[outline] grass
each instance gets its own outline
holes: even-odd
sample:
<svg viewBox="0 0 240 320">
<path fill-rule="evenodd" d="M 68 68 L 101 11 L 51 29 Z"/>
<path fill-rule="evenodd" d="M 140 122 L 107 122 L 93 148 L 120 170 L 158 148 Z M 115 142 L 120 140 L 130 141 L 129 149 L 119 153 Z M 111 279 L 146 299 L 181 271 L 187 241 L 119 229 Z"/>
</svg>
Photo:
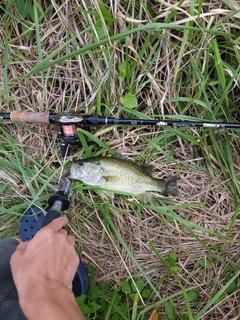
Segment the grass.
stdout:
<svg viewBox="0 0 240 320">
<path fill-rule="evenodd" d="M 20 110 L 61 112 L 65 110 L 107 116 L 151 119 L 200 120 L 227 122 L 240 122 L 239 103 L 239 6 L 237 2 L 223 1 L 199 2 L 127 1 L 45 1 L 12 0 L 7 2 L 0 0 L 0 56 L 0 100 L 1 112 Z M 100 189 L 87 186 L 77 181 L 71 201 L 69 231 L 76 237 L 83 261 L 89 268 L 91 283 L 88 294 L 76 299 L 87 319 L 158 319 L 191 319 L 239 319 L 239 221 L 240 193 L 239 130 L 234 130 L 187 127 L 174 128 L 166 127 L 103 126 L 94 128 L 90 132 L 79 128 L 78 135 L 83 147 L 73 154 L 73 159 L 95 155 L 112 155 L 120 152 L 134 161 L 154 164 L 156 177 L 180 174 L 180 197 L 171 200 L 152 193 L 152 202 L 145 204 L 141 198 L 118 193 L 113 200 Z M 45 208 L 49 195 L 53 193 L 62 173 L 68 170 L 70 160 L 61 159 L 57 130 L 52 126 L 14 124 L 5 121 L 1 123 L 0 172 L 0 238 L 18 235 L 19 218 L 33 203 Z M 93 142 L 103 147 L 99 150 L 88 142 Z"/>
</svg>

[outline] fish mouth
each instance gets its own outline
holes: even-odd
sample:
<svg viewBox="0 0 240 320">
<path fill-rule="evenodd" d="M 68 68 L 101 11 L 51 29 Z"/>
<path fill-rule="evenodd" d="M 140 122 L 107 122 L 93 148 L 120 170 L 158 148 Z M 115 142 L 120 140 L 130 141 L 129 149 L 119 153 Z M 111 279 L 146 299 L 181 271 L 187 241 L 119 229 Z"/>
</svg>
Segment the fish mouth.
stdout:
<svg viewBox="0 0 240 320">
<path fill-rule="evenodd" d="M 71 176 L 73 179 L 77 176 L 79 175 L 80 169 L 77 163 L 72 162 L 70 170 L 71 170 Z"/>
<path fill-rule="evenodd" d="M 78 165 L 74 162 L 72 162 L 71 165 L 71 170 L 76 168 L 77 166 Z"/>
</svg>

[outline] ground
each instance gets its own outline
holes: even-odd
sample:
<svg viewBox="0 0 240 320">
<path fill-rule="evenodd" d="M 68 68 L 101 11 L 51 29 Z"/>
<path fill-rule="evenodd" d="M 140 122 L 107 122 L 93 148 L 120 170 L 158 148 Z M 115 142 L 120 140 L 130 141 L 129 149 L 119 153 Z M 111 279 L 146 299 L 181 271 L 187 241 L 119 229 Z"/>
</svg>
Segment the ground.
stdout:
<svg viewBox="0 0 240 320">
<path fill-rule="evenodd" d="M 93 267 L 97 270 L 93 280 L 96 285 L 107 283 L 118 289 L 129 279 L 135 283 L 142 279 L 150 294 L 138 293 L 137 304 L 126 295 L 129 316 L 118 315 L 120 319 L 149 319 L 152 310 L 157 310 L 160 319 L 236 319 L 240 318 L 239 301 L 240 297 L 239 286 L 239 226 L 240 188 L 239 129 L 154 126 L 93 126 L 90 133 L 85 126 L 77 131 L 83 147 L 71 149 L 71 156 L 61 157 L 58 127 L 53 125 L 13 123 L 9 120 L 1 120 L 0 177 L 2 183 L 0 189 L 0 237 L 17 236 L 19 219 L 26 209 L 34 203 L 44 207 L 49 196 L 54 193 L 61 175 L 69 170 L 70 161 L 96 155 L 111 156 L 117 152 L 135 162 L 151 164 L 154 168 L 153 175 L 158 178 L 179 174 L 179 197 L 165 198 L 153 192 L 149 203 L 142 198 L 118 194 L 112 199 L 101 190 L 76 182 L 71 200 L 69 231 L 78 239 L 78 247 L 85 265 Z M 239 3 L 232 1 L 191 2 L 159 1 L 52 1 L 0 1 L 0 18 L 2 27 L 0 31 L 0 111 L 5 114 L 14 110 L 59 113 L 67 110 L 79 115 L 90 114 L 120 118 L 229 122 L 235 123 L 239 128 Z M 96 316 L 88 314 L 89 319 L 104 318 L 104 311 L 99 309 Z M 114 318 L 109 310 L 109 320 Z"/>
</svg>

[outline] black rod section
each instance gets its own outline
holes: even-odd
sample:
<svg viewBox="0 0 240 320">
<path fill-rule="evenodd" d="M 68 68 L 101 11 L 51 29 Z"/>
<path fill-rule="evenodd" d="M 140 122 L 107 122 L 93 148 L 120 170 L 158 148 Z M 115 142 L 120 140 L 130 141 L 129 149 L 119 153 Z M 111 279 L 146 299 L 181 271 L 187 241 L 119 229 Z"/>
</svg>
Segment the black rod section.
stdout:
<svg viewBox="0 0 240 320">
<path fill-rule="evenodd" d="M 10 113 L 0 113 L 0 120 L 10 120 L 11 118 L 10 117 Z"/>
<path fill-rule="evenodd" d="M 56 114 L 52 113 L 49 113 L 49 122 L 50 124 L 54 124 L 56 121 L 55 122 Z"/>
<path fill-rule="evenodd" d="M 223 123 L 219 122 L 193 121 L 166 121 L 158 119 L 158 120 L 133 119 L 128 119 L 112 118 L 99 116 L 95 115 L 90 115 L 92 116 L 83 116 L 83 123 L 81 124 L 92 125 L 118 125 L 116 124 L 122 125 L 146 125 L 169 126 L 189 126 L 196 127 L 217 128 L 240 128 L 240 123 Z"/>
</svg>

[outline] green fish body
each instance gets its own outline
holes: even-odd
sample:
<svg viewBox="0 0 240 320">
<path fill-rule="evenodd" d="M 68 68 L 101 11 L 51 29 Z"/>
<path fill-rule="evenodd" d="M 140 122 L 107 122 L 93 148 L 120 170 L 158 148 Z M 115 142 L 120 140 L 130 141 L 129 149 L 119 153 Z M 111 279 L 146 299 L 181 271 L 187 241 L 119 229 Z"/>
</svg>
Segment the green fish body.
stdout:
<svg viewBox="0 0 240 320">
<path fill-rule="evenodd" d="M 155 178 L 141 166 L 129 161 L 112 157 L 94 157 L 75 162 L 73 162 L 71 166 L 71 174 L 69 178 L 82 181 L 87 184 L 95 186 L 99 186 L 107 190 L 125 192 L 135 194 L 142 194 L 148 191 L 156 191 L 165 196 L 178 196 L 178 189 L 176 184 L 177 180 L 177 176 L 161 179 Z"/>
</svg>

